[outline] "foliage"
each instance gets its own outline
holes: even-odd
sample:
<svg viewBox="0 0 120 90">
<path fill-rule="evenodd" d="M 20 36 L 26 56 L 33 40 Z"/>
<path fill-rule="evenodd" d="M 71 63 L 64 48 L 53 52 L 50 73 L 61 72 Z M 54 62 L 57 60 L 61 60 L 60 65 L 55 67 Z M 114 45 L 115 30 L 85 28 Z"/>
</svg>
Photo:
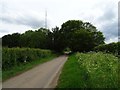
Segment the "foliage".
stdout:
<svg viewBox="0 0 120 90">
<path fill-rule="evenodd" d="M 99 52 L 100 51 L 108 53 L 111 53 L 117 56 L 119 56 L 120 48 L 119 50 L 120 44 L 120 42 L 115 43 L 113 42 L 114 43 L 100 45 L 94 48 L 94 50 Z"/>
<path fill-rule="evenodd" d="M 50 50 L 34 49 L 30 48 L 3 48 L 2 53 L 2 70 L 7 70 L 13 68 L 11 67 L 20 66 L 18 65 L 23 64 L 24 65 L 25 64 L 41 58 L 49 57 L 52 53 Z"/>
<path fill-rule="evenodd" d="M 58 52 L 59 52 L 63 51 L 64 47 L 64 42 L 63 41 L 64 37 L 61 36 L 63 35 L 61 35 L 59 27 L 56 27 L 52 29 L 52 49 Z"/>
<path fill-rule="evenodd" d="M 28 62 L 23 64 L 21 62 L 21 64 L 17 66 L 11 67 L 11 69 L 5 70 L 2 71 L 2 81 L 4 81 L 12 77 L 22 73 L 30 69 L 35 67 L 36 66 L 51 60 L 54 60 L 52 59 L 58 56 L 56 54 L 52 54 L 44 58 L 41 58 L 37 60 L 32 60 L 29 64 Z"/>
<path fill-rule="evenodd" d="M 111 54 L 105 54 L 100 52 L 98 53 L 90 52 L 92 53 L 78 53 L 74 55 L 71 55 L 68 60 L 65 64 L 63 68 L 63 70 L 60 76 L 57 88 L 118 88 L 118 70 L 118 58 Z"/>
<path fill-rule="evenodd" d="M 2 43 L 3 41 L 2 45 L 5 47 L 11 47 L 9 48 L 14 47 L 26 47 L 35 48 L 48 49 L 48 44 L 49 46 L 48 40 L 49 36 L 48 38 L 48 33 L 51 32 L 47 29 L 41 28 L 39 29 L 34 31 L 30 30 L 29 30 L 22 34 L 16 33 L 9 35 L 11 34 L 6 35 L 2 37 Z"/>
<path fill-rule="evenodd" d="M 43 28 L 36 30 L 35 31 L 29 30 L 22 34 L 17 33 L 6 35 L 2 37 L 3 42 L 3 46 L 6 47 L 26 47 L 33 48 L 48 49 L 53 50 L 57 52 L 62 52 L 65 48 L 69 47 L 72 51 L 81 51 L 79 52 L 89 51 L 93 49 L 94 47 L 104 43 L 104 37 L 102 33 L 103 32 L 97 31 L 96 27 L 91 24 L 87 22 L 83 22 L 79 20 L 70 20 L 62 24 L 60 30 L 58 27 L 52 28 L 52 30 L 47 29 Z"/>
<path fill-rule="evenodd" d="M 2 37 L 2 45 L 6 47 L 16 47 L 20 45 L 20 35 L 22 35 L 18 33 L 14 33 L 10 35 L 11 34 L 9 34 Z"/>
<path fill-rule="evenodd" d="M 21 42 L 22 47 L 27 47 L 36 48 L 47 49 L 47 43 L 48 45 L 47 40 L 47 36 L 49 31 L 46 29 L 40 28 L 42 29 L 39 29 L 35 31 L 27 31 L 21 35 L 21 40 L 22 44 Z"/>
<path fill-rule="evenodd" d="M 103 32 L 97 31 L 96 27 L 91 24 L 87 22 L 83 22 L 79 20 L 70 20 L 62 24 L 60 31 L 62 38 L 65 38 L 60 40 L 63 40 L 60 42 L 64 42 L 62 43 L 65 49 L 67 47 L 71 48 L 72 51 L 81 51 L 79 52 L 89 51 L 93 49 L 94 47 L 104 43 L 104 37 L 102 33 Z"/>
</svg>

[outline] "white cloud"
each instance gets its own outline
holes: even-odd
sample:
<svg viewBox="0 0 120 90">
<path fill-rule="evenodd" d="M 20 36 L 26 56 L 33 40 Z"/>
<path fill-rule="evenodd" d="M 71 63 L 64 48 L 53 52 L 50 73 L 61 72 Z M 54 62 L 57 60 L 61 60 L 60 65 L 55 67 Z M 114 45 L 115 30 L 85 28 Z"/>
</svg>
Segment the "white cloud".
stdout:
<svg viewBox="0 0 120 90">
<path fill-rule="evenodd" d="M 106 42 L 111 42 L 113 37 L 112 37 L 113 35 L 115 39 L 118 36 L 115 36 L 117 32 L 116 31 L 116 26 L 118 25 L 115 25 L 117 21 L 117 10 L 118 0 L 9 0 L 0 0 L 0 4 L 1 8 L 0 11 L 0 15 L 2 18 L 2 28 L 0 28 L 0 36 L 2 36 L 6 34 L 16 32 L 20 32 L 20 33 L 29 29 L 33 29 L 37 28 L 42 27 L 44 26 L 45 14 L 45 9 L 47 9 L 48 14 L 47 19 L 48 17 L 48 24 L 49 28 L 56 27 L 54 26 L 58 26 L 60 27 L 62 23 L 68 21 L 66 20 L 75 19 L 79 19 L 84 21 L 88 21 L 92 23 L 94 25 L 101 31 L 106 35 Z M 110 38 L 107 34 L 108 34 L 108 32 L 111 36 Z M 115 21 L 116 22 L 112 24 L 113 21 Z M 107 27 L 110 27 L 112 28 L 110 28 L 107 29 Z M 115 30 L 110 30 L 112 29 L 114 29 Z M 113 26 L 114 26 L 113 28 L 112 27 Z"/>
<path fill-rule="evenodd" d="M 33 28 L 43 27 L 44 26 L 44 22 L 43 18 L 39 17 L 38 16 L 34 14 L 35 15 L 25 14 L 20 14 L 22 15 L 18 14 L 11 14 L 9 15 L 4 15 L 1 17 L 0 18 L 4 24 L 5 23 L 13 24 L 20 25 L 25 25 L 30 27 Z"/>
<path fill-rule="evenodd" d="M 108 40 L 106 40 L 106 42 L 107 44 L 113 42 L 118 42 L 118 37 L 114 37 L 116 38 L 111 38 Z"/>
</svg>

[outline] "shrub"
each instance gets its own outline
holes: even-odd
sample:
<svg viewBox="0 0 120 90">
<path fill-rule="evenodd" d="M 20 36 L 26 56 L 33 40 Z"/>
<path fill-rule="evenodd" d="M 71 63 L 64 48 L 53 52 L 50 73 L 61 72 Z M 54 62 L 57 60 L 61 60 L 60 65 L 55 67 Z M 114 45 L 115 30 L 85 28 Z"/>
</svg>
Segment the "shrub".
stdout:
<svg viewBox="0 0 120 90">
<path fill-rule="evenodd" d="M 50 50 L 43 50 L 39 49 L 25 48 L 3 48 L 2 53 L 2 69 L 5 70 L 9 69 L 17 65 L 28 63 L 38 59 L 50 56 L 52 53 Z"/>
<path fill-rule="evenodd" d="M 107 53 L 111 53 L 117 56 L 119 56 L 120 49 L 119 48 L 120 46 L 120 42 L 114 43 L 115 42 L 108 44 L 100 45 L 94 48 L 94 50 L 98 52 L 99 51 L 106 52 Z"/>
</svg>

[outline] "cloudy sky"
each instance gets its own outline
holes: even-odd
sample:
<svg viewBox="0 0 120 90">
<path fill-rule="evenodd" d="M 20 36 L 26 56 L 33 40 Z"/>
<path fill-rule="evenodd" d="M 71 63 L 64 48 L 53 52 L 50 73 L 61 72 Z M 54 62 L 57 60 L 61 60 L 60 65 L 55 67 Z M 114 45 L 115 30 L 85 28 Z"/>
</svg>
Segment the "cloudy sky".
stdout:
<svg viewBox="0 0 120 90">
<path fill-rule="evenodd" d="M 58 26 L 60 27 L 62 23 L 67 21 L 68 20 L 74 20 L 72 19 L 78 20 L 82 20 L 85 22 L 89 22 L 96 26 L 98 30 L 102 31 L 104 35 L 106 38 L 105 42 L 108 43 L 116 41 L 118 41 L 118 1 L 120 0 L 0 0 L 0 37 L 2 37 L 4 35 L 18 32 L 21 33 L 25 32 L 27 30 L 34 30 L 45 26 L 45 12 L 47 9 L 47 20 L 48 24 L 47 24 L 49 29 L 54 28 L 52 27 Z"/>
</svg>

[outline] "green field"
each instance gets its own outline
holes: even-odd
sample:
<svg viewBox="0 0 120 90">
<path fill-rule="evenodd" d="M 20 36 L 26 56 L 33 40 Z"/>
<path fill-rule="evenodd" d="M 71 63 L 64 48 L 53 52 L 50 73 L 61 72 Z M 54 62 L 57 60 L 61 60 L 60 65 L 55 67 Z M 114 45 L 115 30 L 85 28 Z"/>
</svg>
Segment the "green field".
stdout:
<svg viewBox="0 0 120 90">
<path fill-rule="evenodd" d="M 65 64 L 63 68 L 63 70 L 60 76 L 58 83 L 57 88 L 117 88 L 118 86 L 118 58 L 114 56 L 111 54 L 105 54 L 100 52 L 98 53 L 78 53 L 70 56 L 68 60 Z"/>
</svg>

